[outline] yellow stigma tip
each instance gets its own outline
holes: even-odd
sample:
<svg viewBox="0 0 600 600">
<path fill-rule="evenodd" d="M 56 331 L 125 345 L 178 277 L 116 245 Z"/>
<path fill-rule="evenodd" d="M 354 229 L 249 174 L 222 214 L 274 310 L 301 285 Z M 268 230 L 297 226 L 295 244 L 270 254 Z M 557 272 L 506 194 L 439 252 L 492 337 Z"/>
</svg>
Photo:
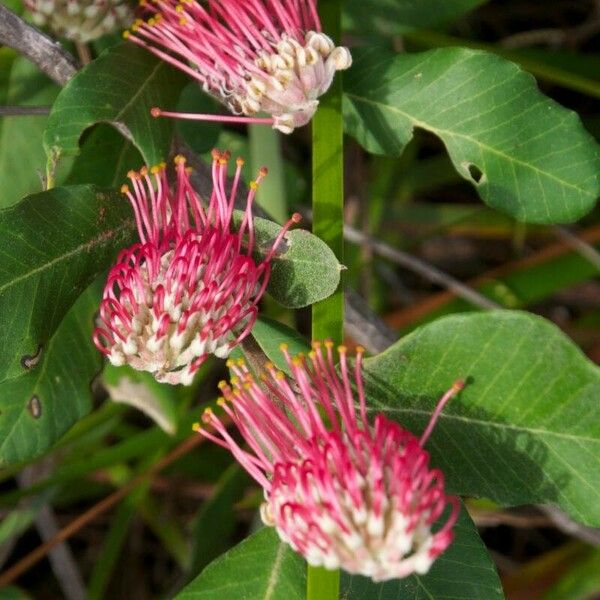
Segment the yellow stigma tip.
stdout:
<svg viewBox="0 0 600 600">
<path fill-rule="evenodd" d="M 199 432 L 201 431 L 201 427 L 200 423 L 197 422 L 192 425 L 192 430 L 195 432 Z"/>
<path fill-rule="evenodd" d="M 324 343 L 324 344 L 326 347 L 327 348 L 333 348 L 334 344 L 333 341 L 329 340 L 326 340 Z"/>
<path fill-rule="evenodd" d="M 235 386 L 237 386 L 238 385 L 240 380 L 238 376 L 235 376 L 231 378 L 231 384 Z"/>
<path fill-rule="evenodd" d="M 247 364 L 246 363 L 245 359 L 241 358 L 238 358 L 236 362 L 237 366 L 243 367 Z"/>
<path fill-rule="evenodd" d="M 211 407 L 207 407 L 204 411 L 204 415 L 206 416 L 210 416 L 214 413 L 213 412 Z"/>
<path fill-rule="evenodd" d="M 347 347 L 343 345 L 339 345 L 337 349 L 337 350 L 339 354 L 345 354 L 347 351 Z"/>
<path fill-rule="evenodd" d="M 122 36 L 124 39 L 128 39 L 129 38 L 131 34 L 130 31 L 126 30 L 127 31 L 123 31 Z"/>
<path fill-rule="evenodd" d="M 265 361 L 264 367 L 265 369 L 270 370 L 274 368 L 274 366 L 272 362 L 271 361 L 267 361 L 266 363 Z"/>
<path fill-rule="evenodd" d="M 355 352 L 358 354 L 363 354 L 365 352 L 365 348 L 364 347 L 359 345 L 359 346 L 356 347 Z"/>
<path fill-rule="evenodd" d="M 259 186 L 259 184 L 255 181 L 254 180 L 249 183 L 249 185 L 250 189 L 255 190 L 257 190 Z"/>
<path fill-rule="evenodd" d="M 188 24 L 188 20 L 186 18 L 182 18 L 179 20 L 179 24 L 182 26 L 186 26 Z"/>
<path fill-rule="evenodd" d="M 227 387 L 227 382 L 223 380 L 222 380 L 220 381 L 219 382 L 217 387 L 220 389 L 223 389 Z"/>
<path fill-rule="evenodd" d="M 229 368 L 233 367 L 235 363 L 234 363 L 233 359 L 228 359 L 225 364 L 226 367 Z"/>
<path fill-rule="evenodd" d="M 221 407 L 225 406 L 226 402 L 224 397 L 219 397 L 216 402 L 217 405 Z"/>
<path fill-rule="evenodd" d="M 160 173 L 161 169 L 162 168 L 158 165 L 154 165 L 156 166 L 152 166 L 150 170 L 151 174 L 156 175 Z"/>
<path fill-rule="evenodd" d="M 302 366 L 302 361 L 301 356 L 295 356 L 292 360 L 292 364 L 295 366 Z"/>
<path fill-rule="evenodd" d="M 285 352 L 287 351 L 289 347 L 287 343 L 281 343 L 279 346 L 280 351 Z"/>
<path fill-rule="evenodd" d="M 184 164 L 186 164 L 187 160 L 186 157 L 180 154 L 178 155 L 176 155 L 174 159 L 174 163 L 177 165 Z"/>
<path fill-rule="evenodd" d="M 129 188 L 127 184 L 123 184 L 120 189 L 121 193 L 123 194 L 127 194 L 129 192 Z"/>
<path fill-rule="evenodd" d="M 282 380 L 285 378 L 285 374 L 281 371 L 277 371 L 275 375 L 276 379 Z"/>
<path fill-rule="evenodd" d="M 145 166 L 140 169 L 139 174 L 142 176 L 146 176 L 148 173 L 148 168 Z"/>
<path fill-rule="evenodd" d="M 242 157 L 238 157 L 236 160 L 236 164 L 238 167 L 242 167 L 245 163 L 245 161 Z"/>
</svg>

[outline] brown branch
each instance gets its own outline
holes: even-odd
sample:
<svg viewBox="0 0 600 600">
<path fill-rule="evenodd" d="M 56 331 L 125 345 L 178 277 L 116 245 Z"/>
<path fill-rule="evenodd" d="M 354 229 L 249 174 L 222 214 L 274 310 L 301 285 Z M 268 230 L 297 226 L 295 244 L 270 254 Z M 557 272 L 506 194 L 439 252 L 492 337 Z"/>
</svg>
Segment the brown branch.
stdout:
<svg viewBox="0 0 600 600">
<path fill-rule="evenodd" d="M 395 263 L 420 275 L 431 282 L 440 285 L 471 304 L 480 308 L 488 310 L 502 308 L 499 304 L 489 299 L 473 289 L 422 260 L 365 234 L 348 225 L 344 225 L 344 238 L 353 243 L 370 247 L 375 253 Z"/>
<path fill-rule="evenodd" d="M 9 46 L 30 60 L 44 73 L 59 85 L 64 86 L 77 71 L 76 62 L 72 55 L 61 48 L 59 44 L 34 27 L 28 24 L 0 2 L 0 44 Z"/>
<path fill-rule="evenodd" d="M 203 436 L 195 434 L 185 440 L 168 454 L 150 468 L 133 479 L 125 485 L 93 506 L 74 520 L 61 530 L 52 538 L 42 544 L 10 568 L 0 575 L 0 588 L 10 584 L 30 568 L 46 556 L 51 549 L 71 536 L 103 513 L 117 504 L 138 486 L 189 452 L 205 440 Z"/>
</svg>

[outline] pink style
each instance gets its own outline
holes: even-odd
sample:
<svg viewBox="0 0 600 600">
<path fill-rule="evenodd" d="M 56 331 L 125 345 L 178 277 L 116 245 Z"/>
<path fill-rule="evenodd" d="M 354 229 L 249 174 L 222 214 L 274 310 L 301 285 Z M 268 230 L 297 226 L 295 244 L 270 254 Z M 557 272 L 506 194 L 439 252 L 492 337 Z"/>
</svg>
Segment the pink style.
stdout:
<svg viewBox="0 0 600 600">
<path fill-rule="evenodd" d="M 153 115 L 188 119 L 271 124 L 275 128 L 287 134 L 310 121 L 319 104 L 318 98 L 330 87 L 336 71 L 349 68 L 352 62 L 348 48 L 336 46 L 322 31 L 314 0 L 209 0 L 207 7 L 194 0 L 142 0 L 142 5 L 154 14 L 146 21 L 138 19 L 124 35 L 128 39 L 142 46 L 199 81 L 205 91 L 220 100 L 235 116 L 193 114 L 168 112 L 157 107 L 152 110 Z M 267 113 L 269 117 L 258 117 L 258 113 Z"/>
<path fill-rule="evenodd" d="M 109 274 L 100 307 L 99 324 L 93 335 L 95 345 L 116 366 L 127 364 L 136 369 L 152 372 L 159 382 L 189 384 L 198 368 L 210 353 L 223 358 L 248 334 L 256 319 L 258 305 L 269 279 L 271 259 L 288 228 L 301 218 L 297 214 L 283 227 L 262 262 L 257 264 L 252 257 L 254 242 L 252 206 L 256 191 L 267 170 L 263 168 L 250 186 L 243 215 L 238 231 L 232 232 L 234 203 L 244 160 L 238 159 L 231 191 L 226 192 L 227 168 L 230 154 L 213 151 L 212 175 L 213 190 L 206 208 L 192 187 L 184 156 L 175 157 L 175 191 L 170 190 L 165 164 L 129 173 L 131 187 L 124 185 L 121 190 L 130 200 L 135 216 L 140 242 L 122 251 Z"/>
<path fill-rule="evenodd" d="M 265 501 L 260 511 L 264 522 L 275 527 L 281 539 L 305 557 L 309 564 L 363 575 L 379 581 L 426 573 L 435 560 L 451 543 L 460 507 L 458 498 L 445 495 L 443 472 L 428 467 L 429 455 L 423 448 L 445 403 L 463 388 L 463 382 L 457 382 L 440 400 L 423 434 L 418 438 L 381 414 L 376 415 L 372 426 L 368 423 L 362 371 L 362 348 L 358 348 L 353 368 L 347 360 L 345 347 L 339 347 L 340 366 L 336 369 L 331 342 L 315 343 L 310 354 L 291 357 L 285 344 L 281 347 L 292 378 L 286 376 L 269 363 L 260 387 L 242 361 L 229 361 L 234 374 L 230 385 L 220 382 L 223 397 L 218 402 L 239 430 L 250 450 L 244 450 L 228 432 L 223 422 L 208 408 L 202 420 L 217 432 L 213 433 L 197 424 L 194 429 L 232 453 L 237 460 L 264 489 Z M 450 509 L 444 523 L 435 532 L 431 529 L 450 505 Z"/>
</svg>

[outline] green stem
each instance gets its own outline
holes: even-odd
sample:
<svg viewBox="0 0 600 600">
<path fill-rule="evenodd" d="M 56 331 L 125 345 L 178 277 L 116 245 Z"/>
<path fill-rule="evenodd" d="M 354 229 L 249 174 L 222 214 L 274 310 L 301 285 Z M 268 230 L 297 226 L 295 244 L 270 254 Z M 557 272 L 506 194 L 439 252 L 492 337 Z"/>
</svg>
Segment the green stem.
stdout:
<svg viewBox="0 0 600 600">
<path fill-rule="evenodd" d="M 343 187 L 343 125 L 341 108 L 342 88 L 342 80 L 339 73 L 335 78 L 330 90 L 321 100 L 319 108 L 312 122 L 312 159 L 313 233 L 327 243 L 336 255 L 339 261 L 343 262 L 343 206 L 344 202 Z M 344 304 L 342 283 L 332 296 L 312 306 L 312 337 L 316 340 L 331 339 L 337 343 L 341 343 L 343 338 Z M 307 600 L 337 600 L 339 596 L 339 570 L 332 571 L 308 566 Z M 341 0 L 322 0 L 319 5 L 323 29 L 334 41 L 338 42 L 340 35 L 341 11 Z"/>
<path fill-rule="evenodd" d="M 260 191 L 257 197 L 257 202 L 269 215 L 272 219 L 281 224 L 285 223 L 289 217 L 286 199 L 284 165 L 280 145 L 280 136 L 279 132 L 263 125 L 258 124 L 248 126 L 252 174 L 256 174 L 261 167 L 268 165 L 269 174 L 262 182 Z"/>
<path fill-rule="evenodd" d="M 312 122 L 312 157 L 313 233 L 327 243 L 336 255 L 339 261 L 343 261 L 343 126 L 341 110 L 342 82 L 341 75 L 337 74 L 329 92 L 321 99 L 319 108 Z M 332 296 L 312 306 L 312 338 L 320 340 L 328 338 L 339 344 L 343 338 L 343 326 L 344 310 L 343 287 L 340 283 L 339 288 Z M 325 0 L 319 4 L 324 31 L 335 40 L 339 39 L 340 28 L 341 0 Z"/>
<path fill-rule="evenodd" d="M 328 570 L 321 567 L 314 567 L 308 566 L 307 600 L 331 600 L 339 598 L 339 589 L 340 585 L 339 570 Z"/>
</svg>

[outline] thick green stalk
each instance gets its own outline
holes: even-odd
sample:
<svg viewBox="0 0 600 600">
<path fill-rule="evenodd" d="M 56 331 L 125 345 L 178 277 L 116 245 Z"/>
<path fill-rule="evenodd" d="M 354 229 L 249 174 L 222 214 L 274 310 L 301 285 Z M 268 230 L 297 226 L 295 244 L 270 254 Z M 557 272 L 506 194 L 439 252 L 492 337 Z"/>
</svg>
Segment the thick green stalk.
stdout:
<svg viewBox="0 0 600 600">
<path fill-rule="evenodd" d="M 337 600 L 339 596 L 340 573 L 339 570 L 327 570 L 321 567 L 314 567 L 308 566 L 307 600 Z"/>
<path fill-rule="evenodd" d="M 339 261 L 343 261 L 343 127 L 341 108 L 342 84 L 340 73 L 335 78 L 330 90 L 321 100 L 319 108 L 312 122 L 312 162 L 313 232 L 329 245 L 336 255 Z M 340 284 L 339 288 L 332 296 L 312 306 L 312 338 L 320 340 L 328 338 L 338 343 L 342 343 L 344 314 L 343 286 Z M 337 600 L 339 596 L 339 572 L 308 566 L 307 600 Z M 340 40 L 341 0 L 322 0 L 319 4 L 320 13 L 323 29 L 336 43 Z"/>
<path fill-rule="evenodd" d="M 343 126 L 341 110 L 342 84 L 341 74 L 338 73 L 328 93 L 321 99 L 319 108 L 312 122 L 312 162 L 313 232 L 329 245 L 336 255 L 339 261 L 343 262 Z M 337 291 L 330 297 L 312 306 L 312 338 L 321 340 L 329 338 L 340 344 L 343 337 L 343 287 L 341 284 Z M 340 29 L 341 0 L 323 0 L 319 5 L 323 29 L 334 41 L 338 41 Z"/>
<path fill-rule="evenodd" d="M 263 166 L 268 166 L 269 174 L 263 181 L 257 200 L 258 204 L 265 210 L 272 219 L 281 224 L 285 223 L 289 217 L 286 199 L 284 165 L 280 145 L 280 132 L 259 124 L 248 126 L 252 174 L 255 174 Z"/>
</svg>

